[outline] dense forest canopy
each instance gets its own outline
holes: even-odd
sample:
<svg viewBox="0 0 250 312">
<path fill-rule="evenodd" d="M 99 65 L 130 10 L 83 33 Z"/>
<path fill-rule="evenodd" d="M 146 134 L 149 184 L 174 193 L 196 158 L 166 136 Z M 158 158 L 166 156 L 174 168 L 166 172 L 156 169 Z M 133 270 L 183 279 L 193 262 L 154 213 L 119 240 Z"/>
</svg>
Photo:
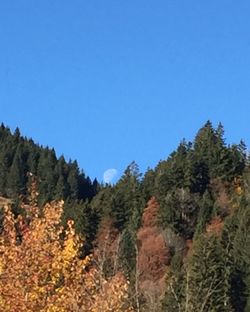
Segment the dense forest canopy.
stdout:
<svg viewBox="0 0 250 312">
<path fill-rule="evenodd" d="M 85 176 L 84 172 L 80 171 L 76 161 L 72 161 L 66 162 L 63 156 L 57 159 L 55 149 L 45 148 L 36 144 L 30 139 L 22 137 L 18 128 L 12 134 L 9 128 L 2 124 L 0 127 L 0 168 L 1 175 L 0 182 L 0 193 L 11 198 L 15 198 L 27 192 L 28 183 L 28 173 L 34 174 L 39 179 L 39 202 L 42 204 L 53 199 L 80 199 L 92 198 L 96 193 L 97 181 L 91 182 L 90 178 Z"/>
<path fill-rule="evenodd" d="M 17 128 L 13 134 L 4 124 L 0 125 L 0 231 L 1 235 L 0 254 L 0 308 L 6 311 L 15 311 L 17 303 L 22 311 L 142 311 L 189 312 L 250 312 L 250 174 L 249 161 L 244 141 L 230 145 L 226 143 L 223 126 L 219 124 L 216 128 L 208 120 L 190 143 L 183 139 L 176 150 L 165 160 L 160 161 L 155 169 L 150 169 L 142 176 L 136 163 L 132 161 L 116 185 L 100 184 L 96 180 L 92 181 L 79 168 L 76 161 L 66 161 L 63 156 L 57 158 L 54 150 L 37 145 L 31 139 L 23 138 Z M 41 256 L 35 261 L 37 251 Z"/>
</svg>

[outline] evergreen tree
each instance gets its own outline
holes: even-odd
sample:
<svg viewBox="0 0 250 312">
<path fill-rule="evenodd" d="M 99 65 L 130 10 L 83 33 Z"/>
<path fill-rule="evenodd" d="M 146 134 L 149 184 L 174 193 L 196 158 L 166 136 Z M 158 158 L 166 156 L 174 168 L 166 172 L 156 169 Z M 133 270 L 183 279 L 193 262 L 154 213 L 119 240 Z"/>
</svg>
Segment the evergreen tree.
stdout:
<svg viewBox="0 0 250 312">
<path fill-rule="evenodd" d="M 40 154 L 37 172 L 39 181 L 39 196 L 38 201 L 40 205 L 42 205 L 47 202 L 52 200 L 53 199 L 56 183 L 56 177 L 55 173 L 56 159 L 55 151 L 51 149 L 50 151 L 48 147 L 44 149 L 43 149 Z"/>
<path fill-rule="evenodd" d="M 209 171 L 208 165 L 203 161 L 194 154 L 193 155 L 191 162 L 189 175 L 190 179 L 189 183 L 191 192 L 194 193 L 198 193 L 203 194 L 208 186 L 210 182 Z"/>
<path fill-rule="evenodd" d="M 161 200 L 160 205 L 160 222 L 163 228 L 171 227 L 175 232 L 180 234 L 187 239 L 192 238 L 195 228 L 197 220 L 197 216 L 199 209 L 198 201 L 198 197 L 192 194 L 186 189 L 177 189 L 176 191 L 168 192 L 166 196 Z"/>
<path fill-rule="evenodd" d="M 188 266 L 187 277 L 186 304 L 189 308 L 185 311 L 204 312 L 228 312 L 233 311 L 230 302 L 229 292 L 230 288 L 229 280 L 230 276 L 230 272 L 226 264 L 227 258 L 218 238 L 216 236 L 212 235 L 205 237 L 201 235 L 194 245 L 193 253 Z"/>
<path fill-rule="evenodd" d="M 155 192 L 155 179 L 156 175 L 154 170 L 152 169 L 148 169 L 145 174 L 142 181 L 142 188 L 143 196 L 146 203 L 154 194 Z"/>
<path fill-rule="evenodd" d="M 24 145 L 20 144 L 17 149 L 11 166 L 8 175 L 6 186 L 6 192 L 8 197 L 13 198 L 17 198 L 19 194 L 24 194 L 26 189 L 27 175 L 26 177 L 27 172 L 25 167 L 25 163 L 23 159 L 23 146 Z"/>
<path fill-rule="evenodd" d="M 195 238 L 199 237 L 203 232 L 207 223 L 211 220 L 212 215 L 214 207 L 214 200 L 212 195 L 210 191 L 207 189 L 203 195 L 200 201 L 200 208 L 197 220 L 197 225 L 195 231 Z"/>
<path fill-rule="evenodd" d="M 136 265 L 136 251 L 135 247 L 136 241 L 136 233 L 127 228 L 123 232 L 121 238 L 119 254 L 119 259 L 120 265 L 122 269 L 129 278 L 131 283 L 134 285 L 136 276 L 135 278 L 136 271 L 135 273 Z"/>
<path fill-rule="evenodd" d="M 0 195 L 15 197 L 20 194 L 24 194 L 27 187 L 27 173 L 30 172 L 38 177 L 39 196 L 38 200 L 40 205 L 55 198 L 66 199 L 66 198 L 77 199 L 92 199 L 97 190 L 97 185 L 94 186 L 89 178 L 85 178 L 84 174 L 79 172 L 78 166 L 76 162 L 66 162 L 63 156 L 57 159 L 54 149 L 44 148 L 34 143 L 31 139 L 29 140 L 21 136 L 18 127 L 12 135 L 10 129 L 1 124 L 0 129 Z"/>
<path fill-rule="evenodd" d="M 137 225 L 139 222 L 138 218 L 140 218 L 144 204 L 145 204 L 141 193 L 140 178 L 141 176 L 139 172 L 138 166 L 133 162 L 127 167 L 122 177 L 115 186 L 114 191 L 113 203 L 114 207 L 112 212 L 112 216 L 114 219 L 115 226 L 119 229 L 122 230 L 132 217 L 137 219 Z"/>
<path fill-rule="evenodd" d="M 68 194 L 70 194 L 69 187 L 67 181 L 65 181 L 65 177 L 61 174 L 60 174 L 56 183 L 55 190 L 55 199 L 64 199 L 68 197 Z"/>
<path fill-rule="evenodd" d="M 236 312 L 249 312 L 250 282 L 249 278 L 250 274 L 250 254 L 249 250 L 250 242 L 250 236 L 249 232 L 250 222 L 250 207 L 248 203 L 243 200 L 237 212 L 233 215 L 227 218 L 223 231 L 222 236 L 222 242 L 228 258 L 229 259 L 227 266 L 231 273 L 230 280 L 230 291 L 231 303 L 233 307 Z"/>
<path fill-rule="evenodd" d="M 162 301 L 162 312 L 189 312 L 185 309 L 186 297 L 186 282 L 187 284 L 186 275 L 186 269 L 182 262 L 182 258 L 176 254 L 172 259 L 169 269 L 166 275 L 166 292 L 164 297 Z"/>
<path fill-rule="evenodd" d="M 69 163 L 68 168 L 67 184 L 69 185 L 69 190 L 70 198 L 73 199 L 77 199 L 79 194 L 78 182 L 79 170 L 78 166 L 76 161 Z"/>
<path fill-rule="evenodd" d="M 155 190 L 156 195 L 160 198 L 166 195 L 167 192 L 171 190 L 175 190 L 178 188 L 185 188 L 189 186 L 190 159 L 190 156 L 192 144 L 187 142 L 183 140 L 178 147 L 176 151 L 171 154 L 169 158 L 165 161 L 161 161 L 158 165 L 156 169 L 155 185 L 156 191 Z"/>
<path fill-rule="evenodd" d="M 29 171 L 30 172 L 35 175 L 37 175 L 37 170 L 39 158 L 39 149 L 34 143 L 32 140 L 28 140 L 30 141 L 26 141 L 25 144 L 27 151 L 27 167 Z"/>
</svg>

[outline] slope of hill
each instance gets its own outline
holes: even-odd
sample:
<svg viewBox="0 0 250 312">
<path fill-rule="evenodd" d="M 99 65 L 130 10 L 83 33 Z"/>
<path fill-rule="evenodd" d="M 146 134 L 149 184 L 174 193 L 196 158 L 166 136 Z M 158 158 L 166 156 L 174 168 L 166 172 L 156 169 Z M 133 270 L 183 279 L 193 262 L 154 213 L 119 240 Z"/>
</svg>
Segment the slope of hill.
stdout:
<svg viewBox="0 0 250 312">
<path fill-rule="evenodd" d="M 160 162 L 155 169 L 149 169 L 142 177 L 135 162 L 129 165 L 116 185 L 99 185 L 96 181 L 92 182 L 79 171 L 76 161 L 67 163 L 62 157 L 57 159 L 53 150 L 35 145 L 32 141 L 21 137 L 18 130 L 13 134 L 2 125 L 0 131 L 0 196 L 0 202 L 9 208 L 1 211 L 1 222 L 0 283 L 5 279 L 0 296 L 0 307 L 7 306 L 7 311 L 15 311 L 15 303 L 8 298 L 18 297 L 19 305 L 25 311 L 95 311 L 202 312 L 246 312 L 250 311 L 250 190 L 250 168 L 244 143 L 229 145 L 225 143 L 223 126 L 219 124 L 215 129 L 209 120 L 198 132 L 193 142 L 182 141 L 176 150 L 167 159 Z M 28 262 L 30 266 L 29 285 L 20 276 L 28 274 L 25 268 Z M 81 261 L 86 261 L 86 271 L 80 271 Z M 15 262 L 18 256 L 22 260 L 23 266 Z M 38 250 L 42 259 L 35 260 Z M 5 196 L 12 198 L 13 203 L 6 201 Z M 38 233 L 48 231 L 44 237 Z M 20 285 L 15 289 L 10 285 Z M 45 270 L 37 271 L 40 266 Z M 88 272 L 92 272 L 90 281 Z M 38 240 L 45 240 L 42 245 Z M 15 276 L 14 271 L 21 274 Z"/>
<path fill-rule="evenodd" d="M 73 161 L 66 162 L 63 156 L 57 159 L 54 149 L 45 148 L 36 144 L 30 139 L 22 137 L 18 128 L 12 134 L 9 128 L 1 124 L 0 129 L 0 194 L 14 199 L 27 192 L 29 175 L 31 173 L 35 175 L 39 181 L 39 186 L 38 190 L 39 194 L 38 200 L 41 205 L 53 199 L 80 199 L 92 198 L 96 193 L 97 181 L 91 182 L 90 178 L 85 176 L 84 172 L 80 172 L 77 162 Z"/>
</svg>

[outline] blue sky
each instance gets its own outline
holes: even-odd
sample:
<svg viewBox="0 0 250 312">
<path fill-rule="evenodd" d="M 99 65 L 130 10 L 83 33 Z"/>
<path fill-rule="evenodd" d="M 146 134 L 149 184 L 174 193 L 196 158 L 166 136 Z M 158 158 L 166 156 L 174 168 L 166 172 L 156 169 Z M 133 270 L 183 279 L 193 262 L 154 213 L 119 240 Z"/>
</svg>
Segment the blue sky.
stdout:
<svg viewBox="0 0 250 312">
<path fill-rule="evenodd" d="M 130 161 L 136 160 L 143 172 L 148 166 L 152 167 L 174 150 L 183 137 L 192 140 L 198 129 L 209 119 L 216 125 L 220 120 L 225 127 L 227 142 L 238 142 L 242 137 L 250 147 L 250 32 L 250 1 L 214 0 L 207 1 L 185 0 L 104 0 L 71 0 L 14 0 L 0 2 L 0 120 L 13 129 L 18 126 L 23 134 L 34 139 L 38 143 L 55 148 L 58 155 L 63 153 L 67 158 L 76 159 L 81 167 L 92 178 L 97 177 L 101 181 L 104 170 L 115 167 L 121 174 Z"/>
</svg>

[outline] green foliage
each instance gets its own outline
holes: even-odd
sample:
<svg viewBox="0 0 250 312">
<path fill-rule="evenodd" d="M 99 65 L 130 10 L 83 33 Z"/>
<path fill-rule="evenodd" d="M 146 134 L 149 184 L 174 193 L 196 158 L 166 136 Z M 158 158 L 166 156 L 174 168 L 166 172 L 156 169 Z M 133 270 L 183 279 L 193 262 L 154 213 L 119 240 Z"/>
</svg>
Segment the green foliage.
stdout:
<svg viewBox="0 0 250 312">
<path fill-rule="evenodd" d="M 13 134 L 3 123 L 0 127 L 0 196 L 9 197 L 14 200 L 12 209 L 16 218 L 21 214 L 19 202 L 25 200 L 31 182 L 28 176 L 35 176 L 38 183 L 38 201 L 39 205 L 55 199 L 65 201 L 62 222 L 65 226 L 69 219 L 74 220 L 76 232 L 85 238 L 82 255 L 88 254 L 91 250 L 101 223 L 105 218 L 111 220 L 118 252 L 116 265 L 126 273 L 131 282 L 131 292 L 135 291 L 137 273 L 137 232 L 140 227 L 143 211 L 148 201 L 154 196 L 160 207 L 158 221 L 165 239 L 171 261 L 166 271 L 166 292 L 162 303 L 163 311 L 194 312 L 250 312 L 250 230 L 250 169 L 246 154 L 246 148 L 242 140 L 239 144 L 225 145 L 224 130 L 220 123 L 216 129 L 209 120 L 198 132 L 193 142 L 182 141 L 174 152 L 165 160 L 159 162 L 155 169 L 149 169 L 142 178 L 135 161 L 130 164 L 116 185 L 100 185 L 96 180 L 92 181 L 80 170 L 76 161 L 66 161 L 62 155 L 58 159 L 54 150 L 37 145 L 31 140 L 22 137 L 18 128 Z M 215 233 L 207 230 L 210 222 L 214 221 L 213 217 L 219 217 L 221 228 Z M 114 259 L 106 259 L 104 272 L 112 271 L 108 266 Z M 222 189 L 225 193 L 226 208 L 223 207 Z M 2 213 L 0 208 L 0 231 L 1 233 Z"/>
<path fill-rule="evenodd" d="M 5 196 L 11 198 L 14 202 L 13 208 L 16 216 L 22 213 L 19 203 L 21 199 L 25 202 L 27 195 L 27 191 L 31 185 L 28 176 L 36 176 L 38 191 L 38 203 L 40 207 L 46 203 L 55 199 L 59 200 L 63 199 L 67 203 L 64 208 L 63 221 L 65 225 L 68 219 L 74 219 L 76 226 L 76 230 L 84 236 L 86 241 L 85 252 L 89 252 L 93 240 L 98 226 L 98 218 L 85 200 L 91 200 L 96 194 L 99 186 L 97 181 L 92 182 L 89 177 L 85 177 L 84 173 L 79 170 L 77 162 L 73 161 L 66 162 L 62 155 L 58 160 L 54 149 L 45 148 L 36 144 L 32 141 L 21 136 L 18 128 L 12 135 L 11 130 L 2 124 L 0 127 L 0 196 Z"/>
<path fill-rule="evenodd" d="M 76 161 L 67 163 L 63 157 L 57 158 L 54 149 L 44 148 L 21 136 L 18 127 L 12 135 L 10 129 L 1 124 L 0 129 L 0 195 L 9 197 L 15 199 L 21 194 L 25 195 L 28 187 L 27 182 L 28 182 L 27 175 L 30 172 L 37 176 L 38 182 L 39 196 L 38 201 L 41 206 L 45 203 L 54 199 L 75 199 L 73 200 L 91 199 L 96 194 L 98 186 L 96 180 L 94 185 L 89 178 L 80 172 Z"/>
<path fill-rule="evenodd" d="M 6 192 L 8 197 L 12 198 L 16 198 L 21 194 L 25 194 L 27 179 L 25 172 L 25 161 L 23 149 L 23 145 L 21 142 L 17 147 L 12 163 L 10 167 L 6 181 Z"/>
<path fill-rule="evenodd" d="M 133 161 L 125 171 L 123 175 L 114 188 L 113 199 L 113 208 L 111 212 L 111 215 L 114 220 L 115 226 L 120 230 L 124 229 L 127 224 L 132 222 L 135 228 L 138 228 L 140 222 L 140 218 L 142 214 L 142 209 L 144 208 L 145 202 L 142 193 L 140 181 L 140 175 L 138 167 Z"/>
<path fill-rule="evenodd" d="M 176 233 L 180 233 L 184 237 L 188 239 L 192 237 L 194 232 L 197 221 L 197 215 L 199 210 L 198 199 L 196 195 L 190 193 L 188 189 L 177 189 L 174 191 L 166 193 L 168 194 L 163 198 L 161 199 L 160 214 L 160 223 L 163 228 L 172 227 Z"/>
<path fill-rule="evenodd" d="M 76 233 L 85 239 L 85 242 L 82 251 L 84 256 L 90 253 L 92 246 L 92 242 L 94 239 L 97 232 L 98 227 L 99 223 L 99 218 L 97 213 L 91 205 L 87 199 L 87 201 L 67 200 L 64 205 L 64 209 L 62 217 L 62 224 L 66 227 L 68 220 L 73 220 Z"/>
<path fill-rule="evenodd" d="M 200 208 L 197 220 L 197 224 L 196 226 L 194 239 L 200 236 L 200 234 L 202 234 L 205 228 L 206 224 L 208 224 L 211 219 L 214 208 L 214 199 L 210 191 L 207 189 L 203 195 L 200 201 Z"/>
<path fill-rule="evenodd" d="M 183 266 L 181 255 L 177 254 L 171 259 L 171 264 L 168 271 L 166 275 L 166 292 L 164 297 L 162 301 L 162 311 L 167 312 L 176 312 L 176 311 L 180 312 L 185 311 L 184 306 L 186 291 L 186 286 L 185 288 L 186 280 L 186 270 L 184 264 Z"/>
<path fill-rule="evenodd" d="M 207 237 L 202 236 L 195 242 L 193 254 L 190 260 L 187 271 L 188 281 L 187 279 L 188 287 L 186 295 L 188 298 L 189 311 L 212 312 L 210 311 L 219 312 L 227 312 L 232 311 L 229 294 L 230 287 L 229 283 L 230 271 L 227 265 L 227 258 L 224 250 L 218 238 L 212 235 Z"/>
<path fill-rule="evenodd" d="M 234 215 L 230 216 L 226 221 L 223 231 L 222 236 L 222 242 L 227 253 L 229 260 L 230 260 L 227 266 L 230 267 L 231 273 L 231 287 L 230 292 L 231 302 L 234 309 L 237 312 L 249 311 L 250 285 L 250 278 L 249 280 L 250 272 L 250 235 L 249 231 L 250 225 L 250 206 L 246 199 L 243 199 L 239 208 Z"/>
<path fill-rule="evenodd" d="M 136 260 L 136 252 L 135 248 L 136 240 L 135 233 L 134 233 L 128 229 L 125 229 L 122 234 L 120 246 L 119 259 L 120 265 L 121 267 L 132 283 L 134 283 L 135 276 Z"/>
<path fill-rule="evenodd" d="M 191 143 L 187 143 L 184 139 L 178 147 L 176 151 L 171 154 L 169 158 L 165 161 L 161 161 L 156 168 L 155 181 L 155 193 L 160 196 L 164 194 L 168 191 L 178 188 L 184 188 L 189 186 L 189 178 L 188 173 L 190 169 L 190 161 L 189 156 L 191 152 Z"/>
<path fill-rule="evenodd" d="M 148 169 L 143 178 L 142 183 L 142 188 L 143 196 L 146 202 L 154 195 L 154 191 L 155 179 L 156 174 L 154 170 L 150 169 Z"/>
</svg>

